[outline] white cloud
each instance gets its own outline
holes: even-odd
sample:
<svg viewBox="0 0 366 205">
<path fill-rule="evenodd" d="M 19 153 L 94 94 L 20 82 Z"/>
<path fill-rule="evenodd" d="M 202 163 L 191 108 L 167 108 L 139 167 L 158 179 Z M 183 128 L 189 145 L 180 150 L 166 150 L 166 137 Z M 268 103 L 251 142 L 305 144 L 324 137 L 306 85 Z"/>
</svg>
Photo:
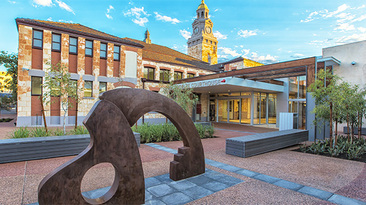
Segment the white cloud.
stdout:
<svg viewBox="0 0 366 205">
<path fill-rule="evenodd" d="M 8 0 L 9 3 L 14 4 L 18 2 L 14 1 Z"/>
<path fill-rule="evenodd" d="M 362 5 L 362 6 L 355 8 L 357 9 L 361 9 L 366 7 L 366 5 Z"/>
<path fill-rule="evenodd" d="M 114 8 L 111 4 L 108 9 L 107 7 L 107 11 L 106 14 L 105 14 L 108 19 L 113 19 L 113 18 L 110 14 L 111 10 L 115 9 Z"/>
<path fill-rule="evenodd" d="M 337 22 L 342 23 L 346 21 L 349 21 L 355 18 L 355 15 L 353 15 L 349 13 L 340 13 L 342 14 L 338 14 L 336 17 L 340 19 L 338 20 L 337 21 Z"/>
<path fill-rule="evenodd" d="M 292 55 L 291 54 L 291 58 L 303 58 L 305 55 L 297 53 L 296 53 Z"/>
<path fill-rule="evenodd" d="M 277 58 L 276 56 L 272 56 L 269 54 L 261 56 L 259 56 L 256 52 L 252 52 L 251 59 L 252 60 L 265 64 L 268 64 L 277 62 L 279 61 L 275 58 Z"/>
<path fill-rule="evenodd" d="M 227 35 L 224 35 L 219 32 L 220 31 L 217 31 L 213 32 L 213 34 L 218 40 L 223 39 L 227 39 Z"/>
<path fill-rule="evenodd" d="M 124 16 L 134 17 L 135 18 L 131 20 L 136 24 L 137 24 L 141 26 L 145 26 L 145 25 L 148 21 L 147 17 L 150 16 L 144 9 L 144 7 L 138 8 L 139 7 L 135 7 L 133 8 L 132 8 L 126 12 L 125 11 Z"/>
<path fill-rule="evenodd" d="M 242 52 L 244 56 L 246 56 L 250 53 L 250 49 L 242 49 Z"/>
<path fill-rule="evenodd" d="M 75 16 L 75 14 L 71 7 L 65 3 L 59 0 L 55 0 L 58 4 L 60 8 L 64 9 L 69 12 L 73 13 Z"/>
<path fill-rule="evenodd" d="M 305 20 L 301 20 L 300 22 L 307 23 L 305 22 L 310 22 L 317 19 L 324 18 L 328 18 L 337 16 L 339 18 L 343 18 L 341 17 L 347 15 L 345 14 L 336 15 L 350 8 L 351 7 L 345 4 L 344 4 L 340 6 L 339 6 L 336 11 L 330 12 L 326 9 L 321 10 L 317 11 L 311 12 Z"/>
<path fill-rule="evenodd" d="M 149 20 L 145 17 L 141 18 L 133 19 L 132 22 L 139 25 L 140 26 L 145 26 L 145 25 L 148 21 Z"/>
<path fill-rule="evenodd" d="M 360 32 L 365 33 L 366 33 L 366 28 L 364 27 L 359 27 L 357 28 Z"/>
<path fill-rule="evenodd" d="M 38 5 L 43 6 L 47 6 L 48 7 L 53 6 L 52 0 L 34 0 L 33 2 Z"/>
<path fill-rule="evenodd" d="M 365 20 L 366 18 L 366 14 L 363 15 L 357 18 L 352 20 L 351 23 Z"/>
<path fill-rule="evenodd" d="M 154 12 L 155 16 L 156 19 L 160 21 L 167 22 L 171 22 L 169 23 L 176 24 L 182 22 L 176 18 L 174 18 L 167 16 L 160 15 L 158 12 Z"/>
<path fill-rule="evenodd" d="M 341 23 L 343 24 L 338 24 L 336 28 L 334 30 L 348 31 L 355 30 L 355 29 L 354 25 L 351 25 L 347 23 Z"/>
<path fill-rule="evenodd" d="M 239 30 L 237 34 L 241 37 L 246 38 L 248 37 L 257 35 L 257 30 Z"/>
<path fill-rule="evenodd" d="M 344 36 L 338 39 L 337 39 L 336 43 L 338 44 L 342 44 L 347 43 L 359 41 L 366 40 L 366 33 L 362 33 L 364 34 L 355 34 L 348 36 Z"/>
<path fill-rule="evenodd" d="M 349 8 L 351 7 L 345 4 L 344 4 L 340 6 L 339 6 L 336 11 L 332 12 L 329 12 L 325 17 L 327 18 L 332 17 L 338 14 L 339 13 L 340 13 L 348 9 Z"/>
<path fill-rule="evenodd" d="M 234 57 L 237 57 L 242 55 L 238 53 L 236 53 L 238 52 L 230 48 L 224 47 L 218 47 L 218 48 L 223 54 L 230 55 Z"/>
<path fill-rule="evenodd" d="M 184 29 L 182 30 L 180 30 L 180 34 L 187 40 L 191 37 L 191 32 L 188 31 Z"/>
</svg>

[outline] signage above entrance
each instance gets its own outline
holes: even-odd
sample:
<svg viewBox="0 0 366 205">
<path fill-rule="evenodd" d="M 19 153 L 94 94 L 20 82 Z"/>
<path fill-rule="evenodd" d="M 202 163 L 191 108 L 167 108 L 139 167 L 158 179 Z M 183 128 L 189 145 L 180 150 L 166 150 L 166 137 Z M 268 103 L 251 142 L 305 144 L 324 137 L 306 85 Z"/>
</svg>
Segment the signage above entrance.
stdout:
<svg viewBox="0 0 366 205">
<path fill-rule="evenodd" d="M 192 88 L 207 87 L 219 85 L 226 84 L 226 79 L 212 79 L 214 80 L 201 81 L 197 82 L 187 83 L 187 86 L 190 88 Z"/>
</svg>

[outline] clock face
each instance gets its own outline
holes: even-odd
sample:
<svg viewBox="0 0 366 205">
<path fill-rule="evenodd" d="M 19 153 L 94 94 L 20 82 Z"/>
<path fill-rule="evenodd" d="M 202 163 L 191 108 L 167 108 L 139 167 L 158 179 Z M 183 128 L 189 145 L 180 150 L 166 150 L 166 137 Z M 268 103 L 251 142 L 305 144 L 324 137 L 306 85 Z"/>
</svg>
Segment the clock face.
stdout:
<svg viewBox="0 0 366 205">
<path fill-rule="evenodd" d="M 205 29 L 206 33 L 209 33 L 207 34 L 211 33 L 211 28 L 210 27 L 206 27 Z"/>
<path fill-rule="evenodd" d="M 194 29 L 194 33 L 198 33 L 198 29 L 199 31 L 198 27 L 195 27 Z"/>
</svg>

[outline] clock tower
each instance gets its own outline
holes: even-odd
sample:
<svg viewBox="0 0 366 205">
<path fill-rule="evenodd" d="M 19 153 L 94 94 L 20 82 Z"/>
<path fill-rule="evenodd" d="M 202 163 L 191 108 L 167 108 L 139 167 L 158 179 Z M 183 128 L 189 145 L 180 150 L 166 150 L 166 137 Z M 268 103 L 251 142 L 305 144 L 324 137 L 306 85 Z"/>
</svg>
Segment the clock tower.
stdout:
<svg viewBox="0 0 366 205">
<path fill-rule="evenodd" d="M 188 40 L 188 55 L 189 55 L 198 59 L 209 63 L 212 65 L 217 63 L 217 46 L 218 42 L 216 37 L 213 34 L 213 24 L 209 17 L 209 10 L 207 6 L 204 2 L 204 0 L 202 0 L 201 3 L 196 11 L 197 16 L 192 24 L 193 32 L 192 36 Z"/>
</svg>

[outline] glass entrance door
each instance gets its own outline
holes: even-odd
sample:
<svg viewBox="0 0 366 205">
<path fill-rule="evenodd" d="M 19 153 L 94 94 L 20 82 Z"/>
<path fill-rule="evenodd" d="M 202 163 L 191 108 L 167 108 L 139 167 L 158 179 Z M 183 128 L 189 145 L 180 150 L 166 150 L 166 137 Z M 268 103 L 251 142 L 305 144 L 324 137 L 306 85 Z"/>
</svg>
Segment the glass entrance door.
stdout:
<svg viewBox="0 0 366 205">
<path fill-rule="evenodd" d="M 218 121 L 221 122 L 228 122 L 228 100 L 218 100 L 219 105 L 218 114 Z"/>
<path fill-rule="evenodd" d="M 229 122 L 234 123 L 239 123 L 240 121 L 239 122 L 240 118 L 239 115 L 240 101 L 239 99 L 235 99 L 233 100 L 229 100 L 228 103 L 228 110 L 229 118 L 228 116 Z"/>
</svg>

